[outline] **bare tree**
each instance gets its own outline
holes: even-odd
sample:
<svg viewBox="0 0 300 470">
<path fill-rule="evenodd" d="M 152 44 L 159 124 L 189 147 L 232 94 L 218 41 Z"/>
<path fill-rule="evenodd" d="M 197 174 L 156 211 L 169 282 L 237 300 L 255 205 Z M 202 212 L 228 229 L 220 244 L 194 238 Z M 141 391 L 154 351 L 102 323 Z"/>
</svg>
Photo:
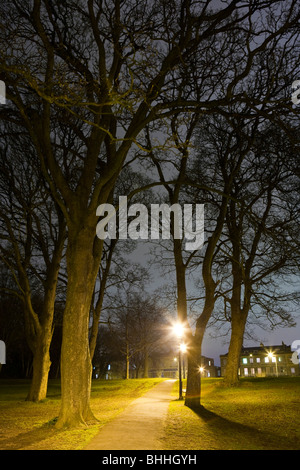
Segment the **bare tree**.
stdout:
<svg viewBox="0 0 300 470">
<path fill-rule="evenodd" d="M 34 151 L 27 137 L 13 132 L 3 136 L 3 144 L 0 150 L 1 165 L 0 178 L 0 201 L 1 241 L 0 252 L 2 261 L 8 268 L 13 281 L 13 287 L 1 286 L 4 291 L 15 295 L 21 300 L 23 307 L 26 338 L 33 355 L 33 375 L 27 400 L 34 401 L 40 401 L 46 398 L 49 370 L 51 365 L 49 352 L 54 326 L 54 312 L 58 281 L 58 276 L 66 237 L 65 220 L 59 208 L 53 201 L 41 175 Z M 37 291 L 40 295 L 37 303 Z"/>
<path fill-rule="evenodd" d="M 187 388 L 185 401 L 186 405 L 195 408 L 199 407 L 201 395 L 201 380 L 199 369 L 201 362 L 201 351 L 202 343 L 207 324 L 213 312 L 216 298 L 216 290 L 220 280 L 215 277 L 214 260 L 216 251 L 223 232 L 224 225 L 226 221 L 227 210 L 236 176 L 240 172 L 245 156 L 254 140 L 259 118 L 254 119 L 255 124 L 251 132 L 243 134 L 243 139 L 237 137 L 236 129 L 230 126 L 222 132 L 221 123 L 225 118 L 208 117 L 201 119 L 200 125 L 197 118 L 186 126 L 185 138 L 179 143 L 179 131 L 175 129 L 175 119 L 172 127 L 175 147 L 179 153 L 179 163 L 173 160 L 173 165 L 176 169 L 178 175 L 173 178 L 176 182 L 171 184 L 167 182 L 163 171 L 166 154 L 159 157 L 152 152 L 152 159 L 158 171 L 159 177 L 168 194 L 169 204 L 189 202 L 207 204 L 205 225 L 206 237 L 204 247 L 188 253 L 184 248 L 185 240 L 174 237 L 174 228 L 172 232 L 172 248 L 176 275 L 177 305 L 178 319 L 185 329 L 185 340 L 188 346 L 188 367 Z M 201 269 L 201 276 L 203 283 L 203 302 L 202 311 L 196 318 L 189 318 L 188 306 L 190 295 L 187 283 L 187 273 L 196 267 L 196 271 Z M 200 147 L 196 159 L 191 140 L 196 126 L 199 136 L 195 147 Z M 181 128 L 181 140 L 184 133 Z"/>
<path fill-rule="evenodd" d="M 242 91 L 258 53 L 270 47 L 276 52 L 275 44 L 290 29 L 295 28 L 299 19 L 296 0 L 252 2 L 247 5 L 242 1 L 234 0 L 213 10 L 211 1 L 197 2 L 186 0 L 167 2 L 160 0 L 125 2 L 118 0 L 109 3 L 98 0 L 60 2 L 45 0 L 12 0 L 1 5 L 1 78 L 5 81 L 9 106 L 1 109 L 1 117 L 6 120 L 13 120 L 26 129 L 40 160 L 44 176 L 56 201 L 64 215 L 68 229 L 67 263 L 68 285 L 63 330 L 62 357 L 62 404 L 57 426 L 84 424 L 92 415 L 90 408 L 91 362 L 89 347 L 89 314 L 93 292 L 102 254 L 103 242 L 95 237 L 97 205 L 108 202 L 123 165 L 133 145 L 140 146 L 139 135 L 151 121 L 167 120 L 170 115 L 197 108 L 201 113 L 222 110 L 231 102 L 249 101 L 253 110 L 259 110 L 260 103 L 256 96 Z"/>
<path fill-rule="evenodd" d="M 299 223 L 299 182 L 295 175 L 293 160 L 297 151 L 286 135 L 276 127 L 270 126 L 258 133 L 255 144 L 247 156 L 243 169 L 235 180 L 230 203 L 228 208 L 221 252 L 224 256 L 223 262 L 232 265 L 228 276 L 224 276 L 223 285 L 220 291 L 231 322 L 231 337 L 225 376 L 226 383 L 235 384 L 238 379 L 239 358 L 247 320 L 251 311 L 257 311 L 273 324 L 293 324 L 291 315 L 287 310 L 297 298 L 296 292 L 288 292 L 287 285 L 290 278 L 299 273 L 299 240 L 296 234 L 296 227 Z M 280 287 L 277 283 L 281 278 Z"/>
<path fill-rule="evenodd" d="M 92 325 L 90 329 L 90 353 L 92 359 L 95 350 L 101 314 L 105 305 L 105 295 L 112 289 L 116 289 L 122 282 L 126 283 L 130 272 L 130 262 L 127 258 L 136 247 L 136 241 L 119 240 L 120 225 L 116 223 L 116 237 L 112 239 L 107 238 L 104 242 L 102 256 L 94 291 L 91 307 L 92 316 L 91 314 Z M 143 193 L 141 188 L 147 188 L 150 181 L 143 175 L 134 170 L 130 167 L 131 161 L 128 166 L 124 167 L 116 184 L 115 191 L 116 196 L 112 195 L 111 201 L 116 209 L 116 214 L 120 214 L 118 195 L 126 196 L 128 202 L 130 201 L 142 203 L 149 203 L 149 195 Z M 135 283 L 135 279 L 131 275 L 131 281 Z"/>
<path fill-rule="evenodd" d="M 127 296 L 127 303 L 122 302 L 119 308 L 115 308 L 115 312 L 113 315 L 112 331 L 114 332 L 121 353 L 125 359 L 125 378 L 130 379 L 130 364 L 135 373 L 137 378 L 140 367 L 142 367 L 144 377 L 148 377 L 149 365 L 149 357 L 161 343 L 163 335 L 165 334 L 165 325 L 164 310 L 157 303 L 156 299 L 153 299 L 149 296 L 140 291 Z"/>
</svg>

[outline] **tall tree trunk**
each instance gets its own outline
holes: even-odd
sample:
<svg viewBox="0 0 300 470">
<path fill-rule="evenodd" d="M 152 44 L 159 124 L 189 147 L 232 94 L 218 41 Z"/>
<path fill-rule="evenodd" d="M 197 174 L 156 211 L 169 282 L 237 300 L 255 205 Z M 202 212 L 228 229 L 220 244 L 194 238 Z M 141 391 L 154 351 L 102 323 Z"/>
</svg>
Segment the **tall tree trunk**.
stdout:
<svg viewBox="0 0 300 470">
<path fill-rule="evenodd" d="M 149 376 L 149 359 L 148 346 L 146 345 L 144 349 L 144 369 L 143 376 L 144 378 L 148 378 Z"/>
<path fill-rule="evenodd" d="M 93 313 L 93 321 L 90 334 L 90 351 L 91 359 L 93 359 L 94 354 L 96 346 L 98 335 L 100 318 L 105 294 L 107 280 L 108 280 L 114 249 L 117 243 L 117 239 L 112 239 L 111 243 L 104 271 L 101 279 L 100 280 L 100 287 L 96 304 L 96 306 L 91 306 Z"/>
<path fill-rule="evenodd" d="M 201 405 L 201 378 L 200 371 L 202 351 L 202 344 L 207 324 L 210 318 L 214 308 L 214 296 L 216 285 L 211 277 L 206 281 L 206 295 L 205 304 L 202 312 L 196 323 L 195 335 L 191 335 L 190 342 L 191 345 L 188 350 L 188 366 L 187 385 L 185 401 L 185 405 L 193 409 L 198 409 Z"/>
<path fill-rule="evenodd" d="M 129 355 L 127 351 L 126 356 L 126 373 L 125 378 L 128 379 L 130 378 L 130 364 Z"/>
<path fill-rule="evenodd" d="M 130 377 L 130 350 L 129 346 L 128 329 L 128 314 L 126 314 L 125 322 L 126 320 L 125 329 L 125 362 L 126 360 L 125 368 L 126 366 L 125 375 L 125 379 L 129 379 Z"/>
<path fill-rule="evenodd" d="M 67 255 L 68 287 L 63 322 L 63 336 L 61 354 L 61 380 L 62 394 L 60 415 L 56 424 L 58 428 L 65 426 L 85 425 L 87 420 L 93 417 L 90 408 L 90 399 L 92 368 L 89 345 L 89 315 L 94 286 L 98 267 L 94 261 L 93 252 L 93 245 L 95 234 L 93 229 L 83 229 L 77 232 L 69 230 L 69 237 Z"/>
<path fill-rule="evenodd" d="M 25 310 L 27 309 L 27 313 L 25 312 L 25 318 L 27 322 L 28 334 L 28 344 L 30 345 L 33 355 L 33 373 L 31 385 L 26 400 L 37 402 L 45 399 L 47 394 L 48 382 L 48 377 L 51 364 L 50 357 L 50 349 L 53 333 L 53 323 L 57 283 L 65 237 L 65 223 L 60 214 L 59 219 L 59 235 L 52 255 L 52 259 L 47 269 L 45 285 L 45 292 L 40 320 L 33 310 L 31 302 L 31 298 L 29 284 L 25 283 L 27 287 L 28 294 L 25 298 Z"/>
<path fill-rule="evenodd" d="M 29 392 L 26 399 L 28 401 L 38 402 L 43 400 L 46 398 L 48 385 L 48 377 L 51 364 L 49 351 L 51 342 L 52 335 L 44 335 L 43 332 L 41 333 L 36 340 L 36 345 L 34 354 L 33 359 L 33 374 L 32 378 Z"/>
<path fill-rule="evenodd" d="M 238 373 L 240 352 L 242 346 L 245 326 L 247 315 L 243 316 L 243 311 L 241 307 L 242 297 L 243 269 L 242 271 L 241 241 L 242 237 L 241 223 L 237 216 L 235 201 L 231 200 L 230 203 L 230 209 L 227 215 L 227 223 L 232 244 L 232 278 L 232 294 L 230 302 L 231 306 L 231 336 L 229 350 L 227 358 L 225 377 L 224 382 L 228 385 L 236 385 L 238 381 Z"/>
<path fill-rule="evenodd" d="M 201 341 L 197 334 L 193 335 L 191 334 L 188 341 L 189 347 L 187 354 L 187 361 L 188 369 L 186 390 L 185 401 L 185 405 L 193 409 L 196 409 L 200 407 L 201 395 L 201 379 L 199 371 L 199 367 L 201 363 Z"/>
<path fill-rule="evenodd" d="M 29 391 L 26 400 L 29 401 L 38 402 L 45 399 L 47 394 L 48 378 L 51 363 L 49 351 L 53 333 L 52 328 L 55 293 L 55 285 L 51 297 L 47 289 L 43 302 L 42 311 L 40 315 L 40 320 L 31 303 L 31 295 L 29 285 L 26 280 L 27 291 L 24 296 L 25 329 L 27 342 L 33 355 L 32 368 L 32 378 Z M 53 301 L 52 308 L 48 301 L 48 300 L 53 297 Z"/>
<path fill-rule="evenodd" d="M 180 323 L 184 324 L 185 328 L 185 335 L 184 339 L 187 343 L 187 354 L 186 352 L 188 369 L 187 378 L 187 384 L 185 400 L 185 405 L 194 408 L 198 408 L 200 404 L 201 386 L 199 368 L 201 361 L 201 345 L 202 341 L 199 327 L 194 336 L 188 325 L 187 312 L 186 270 L 183 260 L 182 255 L 181 241 L 174 239 L 174 257 L 176 269 L 177 291 L 177 316 Z"/>
<path fill-rule="evenodd" d="M 238 374 L 239 365 L 241 349 L 243 344 L 243 340 L 247 316 L 242 310 L 239 309 L 232 312 L 232 319 L 231 323 L 232 327 L 230 343 L 227 360 L 224 378 L 224 383 L 229 386 L 233 386 L 237 384 L 239 379 Z"/>
<path fill-rule="evenodd" d="M 188 367 L 187 378 L 187 384 L 185 400 L 185 405 L 193 409 L 198 409 L 201 405 L 201 378 L 199 368 L 201 364 L 201 353 L 202 343 L 206 327 L 214 307 L 214 296 L 216 285 L 211 275 L 211 262 L 209 257 L 207 256 L 203 265 L 203 276 L 205 284 L 205 289 L 206 295 L 205 304 L 202 312 L 196 323 L 196 328 L 194 336 L 188 325 L 187 316 L 187 301 L 186 280 L 185 276 L 186 272 L 186 267 L 182 259 L 181 241 L 174 239 L 174 257 L 176 269 L 177 291 L 177 304 L 178 320 L 185 325 L 187 348 L 187 363 Z M 207 251 L 208 255 L 212 252 L 211 246 L 215 247 L 211 242 L 209 251 Z"/>
</svg>

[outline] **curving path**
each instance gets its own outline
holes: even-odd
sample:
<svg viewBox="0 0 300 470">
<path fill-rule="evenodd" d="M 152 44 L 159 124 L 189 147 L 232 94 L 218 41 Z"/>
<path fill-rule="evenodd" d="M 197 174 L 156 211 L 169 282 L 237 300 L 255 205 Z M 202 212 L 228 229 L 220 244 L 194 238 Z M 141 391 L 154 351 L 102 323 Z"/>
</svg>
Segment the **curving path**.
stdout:
<svg viewBox="0 0 300 470">
<path fill-rule="evenodd" d="M 164 422 L 167 414 L 168 406 L 172 398 L 171 391 L 175 380 L 167 380 L 158 384 L 144 395 L 135 400 L 118 416 L 112 421 L 101 428 L 99 433 L 83 450 L 162 450 L 163 446 L 161 439 L 163 435 Z"/>
</svg>

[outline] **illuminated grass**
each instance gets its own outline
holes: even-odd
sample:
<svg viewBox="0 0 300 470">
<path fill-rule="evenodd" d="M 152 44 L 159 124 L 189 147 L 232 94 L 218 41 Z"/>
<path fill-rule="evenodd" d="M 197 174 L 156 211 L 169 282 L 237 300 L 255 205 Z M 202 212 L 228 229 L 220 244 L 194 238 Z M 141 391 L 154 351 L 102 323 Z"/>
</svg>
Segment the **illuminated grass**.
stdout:
<svg viewBox="0 0 300 470">
<path fill-rule="evenodd" d="M 203 379 L 202 384 L 202 402 L 204 409 L 198 414 L 186 407 L 182 401 L 178 401 L 178 383 L 174 385 L 173 396 L 169 409 L 163 442 L 164 450 L 291 450 L 300 448 L 300 378 L 291 378 L 242 380 L 238 387 L 228 388 L 222 386 L 222 379 Z M 133 380 L 93 381 L 91 407 L 99 422 L 90 426 L 70 431 L 63 430 L 57 431 L 53 425 L 60 409 L 60 381 L 50 381 L 47 399 L 42 403 L 36 404 L 24 401 L 30 382 L 0 380 L 0 449 L 65 450 L 82 449 L 98 432 L 101 426 L 113 419 L 133 400 L 147 391 L 162 379 L 138 379 Z"/>
<path fill-rule="evenodd" d="M 293 450 L 300 449 L 300 378 L 291 378 L 242 380 L 238 387 L 228 388 L 222 386 L 222 379 L 203 379 L 203 395 L 202 402 L 204 409 L 196 413 L 175 398 L 170 405 L 165 439 L 166 449 L 181 450 Z M 176 394 L 176 387 L 173 392 Z"/>
<path fill-rule="evenodd" d="M 44 402 L 38 404 L 24 401 L 29 387 L 29 382 L 21 380 L 12 381 L 0 380 L 0 449 L 53 450 L 67 450 L 80 449 L 96 435 L 101 427 L 120 413 L 131 401 L 140 396 L 163 379 L 136 379 L 134 380 L 94 381 L 92 386 L 91 401 L 91 407 L 95 417 L 99 420 L 98 424 L 93 424 L 87 427 L 73 430 L 56 430 L 53 424 L 60 410 L 60 381 L 50 381 L 47 398 Z"/>
</svg>

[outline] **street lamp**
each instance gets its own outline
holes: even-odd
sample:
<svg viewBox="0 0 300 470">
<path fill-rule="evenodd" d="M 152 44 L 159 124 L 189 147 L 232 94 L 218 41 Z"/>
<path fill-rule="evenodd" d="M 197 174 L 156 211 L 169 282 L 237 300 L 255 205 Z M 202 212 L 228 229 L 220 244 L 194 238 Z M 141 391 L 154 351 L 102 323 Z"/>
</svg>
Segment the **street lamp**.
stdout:
<svg viewBox="0 0 300 470">
<path fill-rule="evenodd" d="M 186 346 L 182 343 L 180 341 L 183 337 L 184 333 L 184 328 L 183 324 L 179 323 L 176 323 L 173 327 L 174 332 L 177 337 L 179 341 L 179 356 L 178 362 L 179 376 L 179 400 L 183 400 L 182 389 L 182 357 L 181 359 L 182 352 L 186 352 Z"/>
<path fill-rule="evenodd" d="M 186 348 L 187 349 L 185 344 L 181 343 L 179 346 L 179 400 L 181 400 L 183 399 L 182 388 L 182 354 L 186 352 Z"/>
<path fill-rule="evenodd" d="M 183 375 L 183 379 L 187 378 L 186 377 L 185 369 L 185 365 L 184 354 L 185 354 L 187 350 L 187 346 L 183 343 L 180 344 L 180 348 L 182 355 L 182 363 Z"/>
<path fill-rule="evenodd" d="M 180 339 L 183 337 L 184 333 L 184 325 L 181 323 L 178 322 L 174 324 L 173 327 L 174 334 Z"/>
</svg>

